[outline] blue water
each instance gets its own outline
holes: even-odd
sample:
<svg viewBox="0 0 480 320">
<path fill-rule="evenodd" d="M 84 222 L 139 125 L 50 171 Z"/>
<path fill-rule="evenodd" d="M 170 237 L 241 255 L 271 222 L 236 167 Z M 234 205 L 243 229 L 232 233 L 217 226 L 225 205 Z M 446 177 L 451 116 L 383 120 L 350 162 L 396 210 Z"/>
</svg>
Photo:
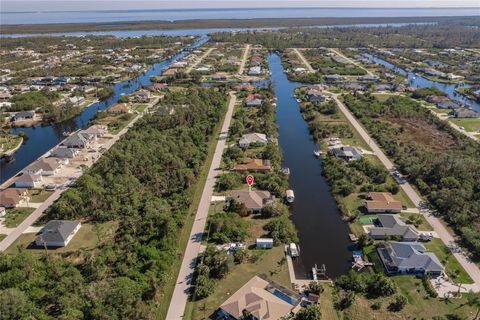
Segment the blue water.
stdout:
<svg viewBox="0 0 480 320">
<path fill-rule="evenodd" d="M 100 10 L 66 11 L 61 8 L 51 10 L 57 7 L 52 4 L 48 7 L 38 10 L 33 8 L 28 11 L 24 8 L 14 11 L 5 5 L 0 14 L 0 20 L 4 25 L 11 24 L 35 24 L 58 23 L 83 23 L 161 20 L 168 21 L 198 19 L 242 19 L 265 18 L 290 18 L 337 17 L 415 17 L 438 16 L 473 16 L 480 15 L 479 8 L 236 8 L 214 9 L 167 9 L 135 8 L 124 10 Z"/>
<path fill-rule="evenodd" d="M 276 289 L 272 292 L 272 294 L 286 302 L 292 305 L 296 305 L 297 301 L 297 299 L 291 297 L 280 291 Z"/>
<path fill-rule="evenodd" d="M 142 86 L 151 85 L 150 77 L 159 74 L 170 66 L 174 61 L 181 59 L 189 53 L 187 51 L 183 51 L 172 58 L 153 65 L 150 69 L 134 79 L 118 83 L 114 85 L 114 95 L 107 100 L 96 103 L 87 108 L 78 116 L 70 120 L 60 123 L 44 125 L 39 125 L 28 128 L 16 128 L 11 131 L 16 134 L 23 131 L 27 134 L 29 138 L 14 154 L 15 161 L 7 163 L 4 161 L 0 161 L 0 183 L 4 182 L 56 145 L 65 138 L 62 134 L 64 131 L 71 132 L 81 128 L 85 128 L 99 110 L 103 110 L 115 104 L 122 94 L 129 94 L 137 90 Z M 200 46 L 208 40 L 208 37 L 204 37 L 190 46 L 191 48 Z"/>
<path fill-rule="evenodd" d="M 47 33 L 37 34 L 33 33 L 29 34 L 0 34 L 0 38 L 5 37 L 10 37 L 15 38 L 37 36 L 76 36 L 80 37 L 89 35 L 90 36 L 112 35 L 120 38 L 148 36 L 203 36 L 219 32 L 261 31 L 262 30 L 277 31 L 275 30 L 287 29 L 282 27 L 268 28 L 256 27 L 258 28 L 210 28 L 188 29 L 176 29 L 172 30 L 168 29 L 142 30 L 117 30 L 113 31 L 73 32 Z M 393 23 L 361 24 L 326 25 L 314 26 L 305 26 L 301 28 L 344 28 L 353 27 L 357 28 L 380 27 L 400 27 L 410 25 L 429 25 L 436 24 L 433 22 L 429 22 L 425 23 L 420 22 L 416 23 Z"/>
<path fill-rule="evenodd" d="M 313 140 L 307 124 L 303 118 L 297 101 L 294 95 L 294 90 L 303 84 L 289 81 L 285 73 L 279 56 L 273 53 L 268 59 L 272 82 L 277 100 L 277 113 L 276 117 L 279 128 L 279 142 L 283 155 L 283 166 L 290 168 L 289 187 L 295 191 L 295 201 L 291 207 L 293 221 L 298 231 L 300 241 L 301 255 L 294 262 L 296 278 L 311 279 L 311 269 L 316 265 L 320 266 L 325 264 L 328 277 L 334 278 L 346 273 L 350 268 L 352 255 L 348 235 L 348 226 L 341 218 L 341 214 L 334 198 L 331 193 L 329 185 L 322 173 L 323 172 L 322 161 L 313 156 L 313 151 L 319 148 Z"/>
<path fill-rule="evenodd" d="M 458 101 L 463 104 L 471 107 L 475 110 L 480 112 L 480 104 L 474 100 L 470 99 L 463 95 L 455 93 L 456 85 L 452 84 L 438 82 L 430 80 L 414 73 L 403 69 L 384 60 L 376 56 L 366 53 L 365 52 L 364 56 L 376 63 L 384 66 L 393 71 L 403 75 L 407 76 L 409 85 L 418 88 L 425 88 L 436 87 L 447 94 L 452 100 Z"/>
</svg>

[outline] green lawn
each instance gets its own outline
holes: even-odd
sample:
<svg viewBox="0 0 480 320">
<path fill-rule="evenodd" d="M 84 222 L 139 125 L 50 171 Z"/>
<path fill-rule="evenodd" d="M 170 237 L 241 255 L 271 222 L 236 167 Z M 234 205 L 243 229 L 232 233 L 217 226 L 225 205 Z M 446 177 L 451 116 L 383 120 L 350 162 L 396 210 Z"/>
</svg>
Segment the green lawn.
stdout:
<svg viewBox="0 0 480 320">
<path fill-rule="evenodd" d="M 379 217 L 375 214 L 369 214 L 367 215 L 363 215 L 359 217 L 359 220 L 361 224 L 366 225 L 373 224 L 373 220 Z"/>
<path fill-rule="evenodd" d="M 401 216 L 408 219 L 411 215 L 416 216 L 416 217 L 420 223 L 418 224 L 417 229 L 421 231 L 433 231 L 433 230 L 432 226 L 428 223 L 426 219 L 422 214 L 411 213 L 405 212 L 400 213 Z"/>
<path fill-rule="evenodd" d="M 26 217 L 30 215 L 35 209 L 36 208 L 11 208 L 13 209 L 8 209 L 6 210 L 5 221 L 5 226 L 9 228 L 13 228 L 17 227 L 20 223 L 24 221 Z"/>
<path fill-rule="evenodd" d="M 0 241 L 1 241 L 8 236 L 4 234 L 0 234 Z"/>
<path fill-rule="evenodd" d="M 137 111 L 139 112 L 143 112 L 147 106 L 146 104 L 138 104 L 140 105 L 136 104 L 138 105 L 134 105 L 132 109 Z"/>
<path fill-rule="evenodd" d="M 235 292 L 254 276 L 263 274 L 274 281 L 288 288 L 291 288 L 288 271 L 288 267 L 285 259 L 283 246 L 279 246 L 269 250 L 252 250 L 260 254 L 260 258 L 254 263 L 247 262 L 239 265 L 231 265 L 230 271 L 226 277 L 218 281 L 215 286 L 215 290 L 208 298 L 193 302 L 188 302 L 185 314 L 184 319 L 203 319 L 209 317 L 229 296 Z"/>
<path fill-rule="evenodd" d="M 450 251 L 440 239 L 434 238 L 433 240 L 424 244 L 427 249 L 432 252 L 436 254 L 438 258 L 444 265 L 446 269 L 446 273 L 456 282 L 467 284 L 474 283 L 470 277 L 456 259 Z"/>
<path fill-rule="evenodd" d="M 466 118 L 462 119 L 456 118 L 449 118 L 449 121 L 461 127 L 464 127 L 466 131 L 471 132 L 476 132 L 480 131 L 480 118 L 474 119 L 476 118 Z"/>
<path fill-rule="evenodd" d="M 66 247 L 48 249 L 48 252 L 58 253 L 73 252 L 81 249 L 86 250 L 90 250 L 96 247 L 97 243 L 102 239 L 107 238 L 104 236 L 108 233 L 113 234 L 112 230 L 116 229 L 117 223 L 115 222 L 108 222 L 95 225 L 87 223 L 82 224 L 81 228 Z M 42 253 L 44 249 L 35 247 L 29 247 L 35 239 L 36 235 L 35 233 L 29 233 L 27 234 L 22 234 L 5 252 L 9 254 L 17 254 L 21 250 L 25 248 L 31 252 Z"/>
<path fill-rule="evenodd" d="M 53 191 L 41 190 L 31 189 L 33 190 L 29 190 L 30 202 L 37 203 L 41 203 L 45 201 L 49 197 L 53 194 Z"/>
<path fill-rule="evenodd" d="M 23 138 L 17 135 L 7 134 L 3 134 L 3 132 L 0 136 L 0 145 L 3 145 L 3 149 L 0 151 L 0 155 L 4 154 L 3 153 L 15 148 L 23 141 Z"/>
</svg>

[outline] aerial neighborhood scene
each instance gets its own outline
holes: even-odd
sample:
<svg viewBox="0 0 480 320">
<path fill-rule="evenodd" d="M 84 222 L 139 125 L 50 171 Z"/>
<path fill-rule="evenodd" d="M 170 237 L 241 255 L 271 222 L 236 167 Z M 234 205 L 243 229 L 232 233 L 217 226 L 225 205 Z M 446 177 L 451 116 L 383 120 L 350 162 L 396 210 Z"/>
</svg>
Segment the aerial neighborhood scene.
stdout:
<svg viewBox="0 0 480 320">
<path fill-rule="evenodd" d="M 4 0 L 0 12 L 0 319 L 17 319 L 318 320 L 480 320 L 480 3 L 476 0 L 406 0 L 403 4 L 377 0 L 335 2 L 328 0 L 165 1 L 96 0 Z"/>
</svg>

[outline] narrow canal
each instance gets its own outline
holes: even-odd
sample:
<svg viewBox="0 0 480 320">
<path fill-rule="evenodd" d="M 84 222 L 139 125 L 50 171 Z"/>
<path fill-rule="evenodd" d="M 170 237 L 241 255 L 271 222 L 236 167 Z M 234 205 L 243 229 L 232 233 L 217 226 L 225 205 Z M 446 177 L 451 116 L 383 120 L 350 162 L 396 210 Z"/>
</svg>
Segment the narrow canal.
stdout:
<svg viewBox="0 0 480 320">
<path fill-rule="evenodd" d="M 12 129 L 12 133 L 17 134 L 22 131 L 26 133 L 29 138 L 14 154 L 15 161 L 10 162 L 0 161 L 0 183 L 2 183 L 16 174 L 60 142 L 64 139 L 63 132 L 72 132 L 78 129 L 85 128 L 99 110 L 103 110 L 115 104 L 119 99 L 121 94 L 129 94 L 137 90 L 142 86 L 151 85 L 150 77 L 159 74 L 177 60 L 181 59 L 187 55 L 188 51 L 184 50 L 173 57 L 153 65 L 150 69 L 139 76 L 131 80 L 118 83 L 113 86 L 114 92 L 113 96 L 106 100 L 101 102 L 95 103 L 83 110 L 81 114 L 71 119 L 64 122 L 52 124 L 43 124 L 28 128 L 18 128 Z M 208 40 L 208 36 L 203 36 L 202 38 L 191 45 L 187 48 L 194 48 L 200 46 Z"/>
<path fill-rule="evenodd" d="M 319 267 L 325 263 L 328 277 L 334 278 L 347 272 L 351 265 L 352 254 L 349 249 L 348 226 L 342 219 L 336 203 L 330 191 L 330 186 L 322 175 L 322 162 L 313 156 L 313 151 L 319 149 L 309 132 L 308 126 L 301 114 L 299 106 L 294 96 L 294 89 L 302 84 L 291 82 L 287 79 L 279 56 L 272 53 L 269 57 L 269 65 L 277 99 L 277 122 L 279 126 L 279 143 L 283 152 L 284 166 L 290 169 L 289 183 L 295 194 L 295 201 L 292 207 L 292 219 L 299 233 L 301 256 L 295 263 L 295 271 L 297 278 L 311 278 L 311 270 L 316 263 Z"/>
<path fill-rule="evenodd" d="M 436 87 L 448 95 L 448 97 L 465 105 L 471 106 L 476 111 L 480 112 L 480 105 L 479 103 L 460 94 L 456 93 L 455 89 L 457 88 L 457 85 L 453 84 L 439 82 L 430 80 L 426 78 L 416 74 L 414 72 L 410 72 L 378 57 L 364 52 L 364 56 L 370 60 L 402 75 L 408 76 L 407 77 L 409 85 L 418 88 L 425 88 Z"/>
</svg>

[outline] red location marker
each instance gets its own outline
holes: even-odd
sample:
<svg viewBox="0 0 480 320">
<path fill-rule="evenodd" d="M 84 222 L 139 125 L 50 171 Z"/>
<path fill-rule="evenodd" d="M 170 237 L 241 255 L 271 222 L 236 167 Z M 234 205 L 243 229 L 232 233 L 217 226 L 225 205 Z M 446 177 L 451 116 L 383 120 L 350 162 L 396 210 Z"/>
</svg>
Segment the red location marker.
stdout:
<svg viewBox="0 0 480 320">
<path fill-rule="evenodd" d="M 254 181 L 254 177 L 252 175 L 248 175 L 246 178 L 246 181 L 249 187 L 251 187 L 253 185 Z"/>
</svg>

